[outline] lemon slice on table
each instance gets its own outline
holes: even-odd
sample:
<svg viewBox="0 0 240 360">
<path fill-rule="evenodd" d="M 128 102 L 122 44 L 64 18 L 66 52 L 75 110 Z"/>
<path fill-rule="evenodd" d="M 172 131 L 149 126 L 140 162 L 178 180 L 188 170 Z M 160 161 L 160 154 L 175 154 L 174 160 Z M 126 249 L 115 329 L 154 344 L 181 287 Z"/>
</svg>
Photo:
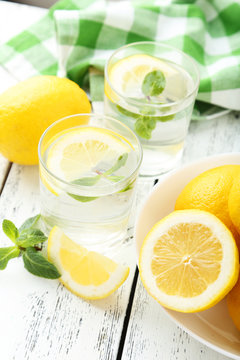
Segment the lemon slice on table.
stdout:
<svg viewBox="0 0 240 360">
<path fill-rule="evenodd" d="M 118 92 L 126 96 L 135 97 L 137 98 L 142 96 L 141 89 L 143 81 L 146 75 L 151 72 L 155 70 L 161 70 L 165 77 L 167 81 L 166 88 L 168 87 L 168 80 L 172 78 L 173 79 L 179 79 L 179 71 L 164 61 L 156 57 L 144 54 L 136 54 L 127 57 L 115 63 L 109 70 L 109 79 L 110 81 Z M 105 82 L 105 90 L 106 94 L 111 100 L 114 96 L 111 92 L 109 87 Z M 175 86 L 176 88 L 176 81 Z"/>
<path fill-rule="evenodd" d="M 48 257 L 56 266 L 61 274 L 62 274 L 60 280 L 70 291 L 79 296 L 88 299 L 99 299 L 107 297 L 120 287 L 127 278 L 129 273 L 129 268 L 117 263 L 105 256 L 94 251 L 90 251 L 78 244 L 74 242 L 66 236 L 60 228 L 54 227 L 51 231 L 48 240 Z"/>
<path fill-rule="evenodd" d="M 67 181 L 71 181 L 79 178 L 90 171 L 101 162 L 110 163 L 109 168 L 123 153 L 127 153 L 131 150 L 131 146 L 126 139 L 122 137 L 110 130 L 101 128 L 90 127 L 86 126 L 86 127 L 70 129 L 67 133 L 65 131 L 61 138 L 61 135 L 55 142 L 49 150 L 46 163 L 49 170 L 60 178 Z"/>
<path fill-rule="evenodd" d="M 172 213 L 158 222 L 147 235 L 144 241 L 141 249 L 139 263 L 141 279 L 148 292 L 162 305 L 173 310 L 184 312 L 194 312 L 204 310 L 214 305 L 224 297 L 232 288 L 237 281 L 239 270 L 239 260 L 237 246 L 231 233 L 223 223 L 215 216 L 207 212 L 199 210 L 179 210 Z"/>
</svg>

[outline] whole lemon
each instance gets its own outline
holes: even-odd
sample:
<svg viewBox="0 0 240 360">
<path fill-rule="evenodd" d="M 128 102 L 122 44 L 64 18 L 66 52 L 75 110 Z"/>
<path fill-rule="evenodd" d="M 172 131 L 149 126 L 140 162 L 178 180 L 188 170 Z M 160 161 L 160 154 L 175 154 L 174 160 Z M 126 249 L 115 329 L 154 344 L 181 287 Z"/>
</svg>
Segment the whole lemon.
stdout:
<svg viewBox="0 0 240 360">
<path fill-rule="evenodd" d="M 91 106 L 86 94 L 77 84 L 70 80 L 65 78 L 59 78 L 55 76 L 37 76 L 21 82 L 6 91 L 0 95 L 0 152 L 11 161 L 21 164 L 32 165 L 38 163 L 37 147 L 40 138 L 45 129 L 55 121 L 66 116 L 79 113 L 89 113 L 91 110 Z"/>
<path fill-rule="evenodd" d="M 235 325 L 240 332 L 240 310 L 239 312 L 240 306 L 240 278 L 239 276 L 237 283 L 229 293 L 227 296 L 227 304 L 229 312 L 230 315 Z"/>
<path fill-rule="evenodd" d="M 229 196 L 228 205 L 229 209 L 229 213 L 232 221 L 239 234 L 240 234 L 240 173 L 234 180 Z"/>
<path fill-rule="evenodd" d="M 215 215 L 229 228 L 233 235 L 240 251 L 240 236 L 230 216 L 228 203 L 229 201 L 229 196 L 235 179 L 240 173 L 240 165 L 225 165 L 211 169 L 197 176 L 186 185 L 176 200 L 175 210 L 194 209 L 205 210 Z"/>
</svg>

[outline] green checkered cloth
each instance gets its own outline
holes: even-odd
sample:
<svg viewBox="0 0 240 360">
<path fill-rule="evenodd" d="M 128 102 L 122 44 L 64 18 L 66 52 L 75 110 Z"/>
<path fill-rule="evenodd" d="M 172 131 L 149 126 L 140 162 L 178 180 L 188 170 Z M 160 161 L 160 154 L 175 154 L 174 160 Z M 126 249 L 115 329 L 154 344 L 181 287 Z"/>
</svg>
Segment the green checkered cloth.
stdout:
<svg viewBox="0 0 240 360">
<path fill-rule="evenodd" d="M 89 72 L 90 76 L 90 92 L 92 99 L 101 101 L 103 97 L 103 70 L 106 60 L 114 50 L 128 43 L 139 41 L 160 41 L 176 47 L 193 57 L 199 66 L 201 77 L 198 100 L 228 109 L 240 110 L 240 4 L 233 0 L 188 0 L 168 1 L 150 0 L 130 2 L 124 1 L 105 2 L 100 0 L 62 0 L 52 7 L 44 18 L 0 47 L 0 64 L 19 80 L 39 74 L 49 74 L 69 77 L 83 87 L 89 84 Z M 206 109 L 206 104 L 202 103 L 199 108 L 195 110 L 195 119 L 198 115 L 198 109 Z M 94 69 L 93 73 L 88 69 Z"/>
</svg>

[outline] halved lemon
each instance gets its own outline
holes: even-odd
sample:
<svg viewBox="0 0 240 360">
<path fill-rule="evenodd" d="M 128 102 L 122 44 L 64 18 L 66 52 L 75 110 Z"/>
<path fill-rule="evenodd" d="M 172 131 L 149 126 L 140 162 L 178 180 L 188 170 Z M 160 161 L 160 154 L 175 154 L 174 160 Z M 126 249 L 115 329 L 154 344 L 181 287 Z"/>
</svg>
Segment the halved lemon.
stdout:
<svg viewBox="0 0 240 360">
<path fill-rule="evenodd" d="M 207 212 L 199 210 L 179 210 L 172 213 L 158 222 L 147 235 L 142 245 L 139 262 L 140 274 L 143 283 L 147 290 L 161 305 L 174 310 L 184 312 L 194 312 L 204 310 L 214 305 L 222 299 L 232 288 L 237 281 L 239 270 L 239 259 L 238 252 L 235 241 L 231 233 L 225 225 L 215 216 Z"/>
<path fill-rule="evenodd" d="M 61 274 L 62 274 L 60 280 L 70 291 L 79 296 L 88 299 L 99 299 L 107 297 L 120 287 L 127 278 L 129 273 L 129 267 L 118 264 L 109 258 L 99 253 L 89 250 L 74 242 L 66 236 L 60 228 L 54 227 L 51 231 L 48 240 L 48 257 L 56 266 Z"/>
<path fill-rule="evenodd" d="M 110 130 L 101 128 L 87 126 L 85 127 L 73 128 L 61 135 L 59 137 L 51 147 L 48 153 L 46 162 L 48 169 L 60 178 L 67 181 L 71 181 L 79 178 L 84 174 L 90 171 L 102 161 L 110 164 L 109 168 L 123 153 L 130 152 L 131 147 L 127 140 Z"/>
</svg>

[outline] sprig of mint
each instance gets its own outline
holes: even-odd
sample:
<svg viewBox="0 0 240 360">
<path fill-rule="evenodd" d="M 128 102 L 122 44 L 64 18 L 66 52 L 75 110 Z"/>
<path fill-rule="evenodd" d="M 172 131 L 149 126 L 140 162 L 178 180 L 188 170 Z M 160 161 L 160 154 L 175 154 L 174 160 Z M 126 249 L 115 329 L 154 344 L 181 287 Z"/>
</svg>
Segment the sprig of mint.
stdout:
<svg viewBox="0 0 240 360">
<path fill-rule="evenodd" d="M 125 116 L 136 120 L 134 125 L 134 129 L 137 134 L 142 138 L 147 140 L 151 139 L 152 133 L 156 126 L 157 121 L 164 122 L 172 120 L 174 117 L 174 115 L 160 116 L 155 116 L 155 111 L 153 107 L 147 106 L 143 107 L 140 111 L 141 115 L 129 111 L 125 109 L 118 105 L 117 106 L 117 110 Z M 144 78 L 142 85 L 142 91 L 146 98 L 149 106 L 152 101 L 151 96 L 156 96 L 160 95 L 163 91 L 166 85 L 166 79 L 163 73 L 159 70 L 155 70 L 148 73 Z"/>
<path fill-rule="evenodd" d="M 50 279 L 55 279 L 61 276 L 54 264 L 48 261 L 40 252 L 42 249 L 42 245 L 47 239 L 43 232 L 35 227 L 40 219 L 40 215 L 37 215 L 28 219 L 21 225 L 19 229 L 9 220 L 5 219 L 2 224 L 2 228 L 7 237 L 16 245 L 13 246 L 0 248 L 0 270 L 4 270 L 8 264 L 9 260 L 18 257 L 22 255 L 25 268 L 31 273 L 38 276 Z"/>
<path fill-rule="evenodd" d="M 123 176 L 119 176 L 113 175 L 112 174 L 118 170 L 123 166 L 124 166 L 126 162 L 128 157 L 128 153 L 123 153 L 123 154 L 119 156 L 115 163 L 111 168 L 104 172 L 100 173 L 99 174 L 93 177 L 85 177 L 72 181 L 72 184 L 75 184 L 85 186 L 92 186 L 96 184 L 101 178 L 102 177 L 104 177 L 113 182 L 117 182 L 123 179 L 124 178 Z M 95 197 L 81 196 L 70 193 L 67 194 L 76 200 L 82 202 L 87 202 L 92 201 L 98 198 L 99 197 Z"/>
</svg>

